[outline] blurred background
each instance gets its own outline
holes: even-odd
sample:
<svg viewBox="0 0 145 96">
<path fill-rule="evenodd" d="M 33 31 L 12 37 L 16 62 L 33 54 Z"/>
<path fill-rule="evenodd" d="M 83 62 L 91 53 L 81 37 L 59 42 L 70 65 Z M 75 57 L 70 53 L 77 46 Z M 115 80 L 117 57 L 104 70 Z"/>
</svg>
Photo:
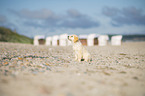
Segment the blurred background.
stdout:
<svg viewBox="0 0 145 96">
<path fill-rule="evenodd" d="M 0 41 L 9 41 L 8 37 L 9 38 L 13 37 L 14 35 L 13 42 L 17 41 L 21 41 L 23 43 L 28 43 L 26 42 L 32 43 L 32 38 L 36 35 L 43 35 L 47 37 L 48 36 L 59 35 L 64 33 L 71 34 L 78 34 L 76 35 L 84 34 L 88 34 L 92 33 L 99 34 L 105 34 L 112 35 L 116 34 L 125 35 L 130 35 L 142 37 L 145 37 L 145 0 L 0 0 Z M 23 37 L 23 40 L 19 39 Z"/>
</svg>

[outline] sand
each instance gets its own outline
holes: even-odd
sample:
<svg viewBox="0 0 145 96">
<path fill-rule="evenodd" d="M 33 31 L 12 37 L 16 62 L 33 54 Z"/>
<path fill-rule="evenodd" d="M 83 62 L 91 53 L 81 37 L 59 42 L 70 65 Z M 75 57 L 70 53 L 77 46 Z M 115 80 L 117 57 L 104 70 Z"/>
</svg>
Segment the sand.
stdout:
<svg viewBox="0 0 145 96">
<path fill-rule="evenodd" d="M 109 45 L 101 47 L 100 46 L 86 47 L 92 55 L 92 62 L 78 62 L 74 61 L 74 57 L 73 52 L 71 46 L 63 47 L 58 46 L 58 47 L 39 45 L 41 46 L 36 46 L 27 44 L 23 44 L 9 43 L 0 42 L 0 96 L 145 96 L 145 42 L 128 42 L 124 43 L 120 46 L 113 46 Z"/>
</svg>

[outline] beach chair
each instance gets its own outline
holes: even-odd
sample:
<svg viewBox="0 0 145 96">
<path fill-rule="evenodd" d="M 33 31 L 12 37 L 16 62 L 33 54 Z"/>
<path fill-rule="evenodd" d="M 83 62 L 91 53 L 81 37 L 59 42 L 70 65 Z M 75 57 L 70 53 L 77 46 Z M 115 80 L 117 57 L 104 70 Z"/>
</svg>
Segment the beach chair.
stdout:
<svg viewBox="0 0 145 96">
<path fill-rule="evenodd" d="M 42 35 L 38 35 L 34 37 L 34 39 L 33 44 L 37 46 L 41 44 L 39 43 L 44 43 L 45 42 L 44 38 L 46 37 Z M 40 40 L 41 40 L 41 41 L 40 42 Z"/>
<path fill-rule="evenodd" d="M 38 36 L 35 36 L 34 39 L 33 43 L 35 46 L 39 45 Z"/>
<path fill-rule="evenodd" d="M 67 46 L 67 40 L 68 42 L 67 37 L 69 35 L 65 34 L 63 34 L 59 36 L 59 45 L 62 46 Z"/>
<path fill-rule="evenodd" d="M 48 46 L 52 45 L 52 37 L 48 37 L 47 36 L 45 45 Z"/>
<path fill-rule="evenodd" d="M 54 35 L 52 38 L 52 46 L 58 46 L 59 44 L 59 36 L 58 35 Z"/>
<path fill-rule="evenodd" d="M 111 39 L 111 45 L 116 45 L 117 46 L 121 45 L 122 35 L 118 35 L 116 36 L 112 36 Z"/>
<path fill-rule="evenodd" d="M 100 35 L 98 38 L 98 46 L 103 46 L 107 45 L 109 38 L 109 36 L 107 35 Z"/>
<path fill-rule="evenodd" d="M 93 46 L 98 44 L 98 35 L 94 34 L 89 34 L 87 40 L 87 45 L 89 46 Z"/>
<path fill-rule="evenodd" d="M 79 35 L 79 39 L 82 44 L 83 45 L 87 45 L 87 41 L 88 35 Z"/>
</svg>

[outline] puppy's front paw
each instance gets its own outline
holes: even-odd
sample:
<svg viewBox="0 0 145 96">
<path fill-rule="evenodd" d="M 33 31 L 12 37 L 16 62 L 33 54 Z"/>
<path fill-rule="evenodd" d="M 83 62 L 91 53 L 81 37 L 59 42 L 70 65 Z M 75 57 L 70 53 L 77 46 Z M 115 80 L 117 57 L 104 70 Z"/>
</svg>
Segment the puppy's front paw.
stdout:
<svg viewBox="0 0 145 96">
<path fill-rule="evenodd" d="M 78 59 L 78 62 L 81 62 L 81 59 Z"/>
<path fill-rule="evenodd" d="M 74 60 L 75 61 L 77 61 L 78 60 L 76 56 Z"/>
<path fill-rule="evenodd" d="M 74 61 L 79 61 L 76 59 L 74 59 Z"/>
</svg>

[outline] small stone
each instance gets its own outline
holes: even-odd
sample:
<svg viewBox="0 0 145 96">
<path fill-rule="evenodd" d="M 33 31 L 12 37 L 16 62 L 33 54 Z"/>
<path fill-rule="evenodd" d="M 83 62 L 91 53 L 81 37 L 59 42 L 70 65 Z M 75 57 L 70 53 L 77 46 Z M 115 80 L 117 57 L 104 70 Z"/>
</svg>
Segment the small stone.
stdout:
<svg viewBox="0 0 145 96">
<path fill-rule="evenodd" d="M 10 64 L 7 62 L 5 62 L 4 65 L 7 66 Z"/>
<path fill-rule="evenodd" d="M 116 63 L 120 63 L 116 60 L 115 59 Z"/>
<path fill-rule="evenodd" d="M 51 65 L 47 63 L 45 65 L 49 66 Z"/>
<path fill-rule="evenodd" d="M 133 79 L 138 80 L 138 77 L 134 76 L 136 77 L 133 77 Z"/>
<path fill-rule="evenodd" d="M 23 58 L 18 57 L 18 60 L 23 60 Z"/>
<path fill-rule="evenodd" d="M 118 54 L 121 55 L 126 55 L 128 54 L 122 53 Z"/>
<path fill-rule="evenodd" d="M 118 73 L 126 74 L 126 72 L 124 71 L 122 71 Z"/>
<path fill-rule="evenodd" d="M 51 72 L 51 68 L 48 66 L 47 65 L 46 70 L 50 70 Z"/>
<path fill-rule="evenodd" d="M 103 71 L 104 74 L 110 76 L 111 74 L 107 72 Z"/>
<path fill-rule="evenodd" d="M 42 68 L 43 67 L 39 65 L 35 66 L 38 68 Z"/>
</svg>

